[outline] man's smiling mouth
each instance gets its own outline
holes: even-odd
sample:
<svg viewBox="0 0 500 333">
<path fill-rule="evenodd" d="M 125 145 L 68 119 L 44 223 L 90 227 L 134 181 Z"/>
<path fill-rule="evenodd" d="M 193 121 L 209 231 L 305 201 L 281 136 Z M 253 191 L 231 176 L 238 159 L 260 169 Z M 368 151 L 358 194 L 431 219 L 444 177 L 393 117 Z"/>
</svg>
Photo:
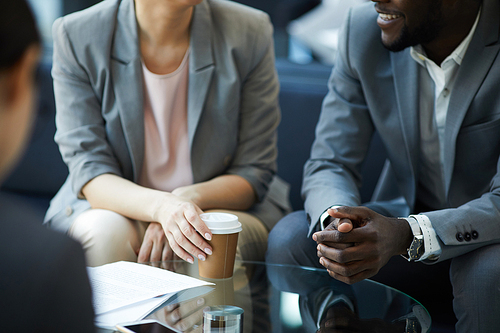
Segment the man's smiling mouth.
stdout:
<svg viewBox="0 0 500 333">
<path fill-rule="evenodd" d="M 383 13 L 379 13 L 379 17 L 384 21 L 389 21 L 397 19 L 403 16 L 401 15 L 389 14 Z"/>
</svg>

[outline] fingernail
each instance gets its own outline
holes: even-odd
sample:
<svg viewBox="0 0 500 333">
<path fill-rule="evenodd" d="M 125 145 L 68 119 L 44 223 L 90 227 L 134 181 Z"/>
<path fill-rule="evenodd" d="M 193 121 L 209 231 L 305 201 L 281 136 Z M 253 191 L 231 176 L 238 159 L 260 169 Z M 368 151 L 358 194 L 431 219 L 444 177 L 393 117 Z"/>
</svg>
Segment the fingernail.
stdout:
<svg viewBox="0 0 500 333">
<path fill-rule="evenodd" d="M 312 237 L 314 241 L 317 241 L 317 235 L 315 234 L 314 233 Z"/>
<path fill-rule="evenodd" d="M 201 298 L 197 300 L 197 305 L 201 306 L 202 305 L 206 302 L 205 301 L 203 298 Z"/>
<path fill-rule="evenodd" d="M 186 261 L 190 263 L 191 264 L 195 263 L 194 262 L 193 258 L 189 257 Z"/>
<path fill-rule="evenodd" d="M 204 261 L 205 261 L 205 256 L 204 256 L 201 254 L 199 254 L 198 257 L 199 260 Z"/>
<path fill-rule="evenodd" d="M 212 236 L 208 233 L 205 234 L 205 239 L 210 241 L 212 238 Z"/>
<path fill-rule="evenodd" d="M 208 255 L 212 255 L 212 250 L 208 248 L 205 248 L 204 252 L 205 250 L 205 254 L 206 252 Z"/>
<path fill-rule="evenodd" d="M 323 265 L 324 265 L 324 259 L 322 258 L 320 258 L 320 264 Z"/>
<path fill-rule="evenodd" d="M 321 251 L 321 245 L 318 245 L 317 248 L 318 251 Z"/>
</svg>

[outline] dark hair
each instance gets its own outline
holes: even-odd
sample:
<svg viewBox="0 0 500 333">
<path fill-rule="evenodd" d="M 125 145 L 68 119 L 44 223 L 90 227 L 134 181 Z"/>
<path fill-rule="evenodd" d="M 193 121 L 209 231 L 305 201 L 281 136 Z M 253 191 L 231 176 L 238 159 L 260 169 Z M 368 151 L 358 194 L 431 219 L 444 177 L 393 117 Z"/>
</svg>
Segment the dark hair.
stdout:
<svg viewBox="0 0 500 333">
<path fill-rule="evenodd" d="M 16 64 L 30 45 L 40 43 L 40 36 L 37 29 L 35 20 L 30 8 L 25 0 L 0 0 L 0 71 L 7 69 Z"/>
</svg>

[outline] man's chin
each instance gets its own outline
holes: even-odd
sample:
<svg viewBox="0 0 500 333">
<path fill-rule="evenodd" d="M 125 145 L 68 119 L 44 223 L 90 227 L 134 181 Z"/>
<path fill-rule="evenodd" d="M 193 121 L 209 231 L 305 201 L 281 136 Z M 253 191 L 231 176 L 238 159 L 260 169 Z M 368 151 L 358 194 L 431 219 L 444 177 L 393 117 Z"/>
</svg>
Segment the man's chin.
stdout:
<svg viewBox="0 0 500 333">
<path fill-rule="evenodd" d="M 388 50 L 392 52 L 400 52 L 413 45 L 416 45 L 416 43 L 411 43 L 410 39 L 409 39 L 407 34 L 403 31 L 403 33 L 399 36 L 395 38 L 389 38 L 389 36 L 385 36 L 382 32 L 381 41 L 382 45 Z"/>
<path fill-rule="evenodd" d="M 382 43 L 384 47 L 388 50 L 392 52 L 400 52 L 411 46 L 412 45 L 409 45 L 397 42 L 389 43 L 387 43 L 382 40 Z"/>
</svg>

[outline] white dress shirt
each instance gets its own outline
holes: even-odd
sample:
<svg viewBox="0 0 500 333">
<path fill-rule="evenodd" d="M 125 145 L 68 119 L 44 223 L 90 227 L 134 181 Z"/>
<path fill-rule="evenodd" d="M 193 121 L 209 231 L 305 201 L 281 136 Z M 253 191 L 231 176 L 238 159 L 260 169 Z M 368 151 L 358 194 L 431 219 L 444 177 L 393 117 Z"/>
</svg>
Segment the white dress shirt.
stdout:
<svg viewBox="0 0 500 333">
<path fill-rule="evenodd" d="M 468 35 L 454 51 L 439 66 L 427 57 L 421 45 L 412 47 L 410 53 L 413 59 L 420 65 L 419 72 L 419 89 L 420 140 L 419 179 L 418 188 L 420 200 L 429 207 L 446 207 L 446 192 L 443 172 L 444 160 L 444 144 L 445 126 L 451 94 L 455 84 L 458 71 L 478 24 L 480 16 L 480 10 L 475 22 Z M 429 218 L 425 215 L 421 214 L 408 217 L 416 219 L 421 229 L 424 239 L 425 252 L 419 261 L 426 259 L 437 260 L 441 252 L 441 248 L 435 231 Z"/>
</svg>

